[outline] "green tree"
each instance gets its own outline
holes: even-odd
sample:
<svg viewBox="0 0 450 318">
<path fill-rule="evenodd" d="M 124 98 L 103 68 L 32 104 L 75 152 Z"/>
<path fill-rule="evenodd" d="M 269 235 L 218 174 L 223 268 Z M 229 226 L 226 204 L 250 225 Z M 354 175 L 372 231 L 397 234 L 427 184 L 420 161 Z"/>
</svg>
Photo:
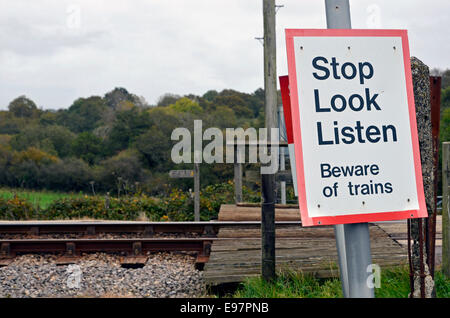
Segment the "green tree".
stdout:
<svg viewBox="0 0 450 318">
<path fill-rule="evenodd" d="M 180 127 L 182 125 L 179 119 L 179 114 L 175 114 L 167 109 L 167 107 L 152 107 L 147 112 L 149 116 L 150 120 L 151 126 L 156 126 L 170 141 L 170 136 L 172 132 L 176 127 Z"/>
<path fill-rule="evenodd" d="M 36 125 L 25 126 L 17 135 L 12 136 L 10 143 L 13 149 L 20 151 L 20 150 L 24 150 L 30 147 L 34 147 L 40 149 L 60 157 L 65 157 L 70 155 L 70 150 L 71 144 L 75 136 L 70 130 L 64 127 L 55 125 L 51 126 L 42 126 L 34 124 Z"/>
<path fill-rule="evenodd" d="M 168 106 L 175 103 L 175 102 L 181 98 L 181 96 L 173 94 L 168 93 L 163 95 L 158 99 L 157 106 Z"/>
<path fill-rule="evenodd" d="M 441 114 L 445 109 L 450 108 L 450 86 L 446 88 L 441 90 Z"/>
<path fill-rule="evenodd" d="M 108 140 L 108 148 L 112 151 L 116 151 L 123 150 L 127 148 L 134 142 L 135 138 L 145 132 L 151 126 L 151 122 L 149 114 L 145 111 L 141 111 L 137 108 L 133 108 L 129 110 L 117 113 Z"/>
<path fill-rule="evenodd" d="M 93 134 L 89 132 L 83 132 L 77 136 L 74 140 L 72 144 L 71 150 L 73 154 L 77 157 L 82 159 L 86 162 L 91 165 L 95 163 L 104 157 L 104 146 L 102 140 Z"/>
<path fill-rule="evenodd" d="M 197 102 L 193 101 L 187 97 L 183 97 L 175 102 L 175 103 L 170 105 L 169 108 L 174 111 L 177 112 L 182 112 L 194 114 L 201 114 L 203 110 L 202 109 Z"/>
<path fill-rule="evenodd" d="M 17 117 L 25 117 L 30 118 L 34 116 L 37 112 L 37 108 L 35 103 L 24 95 L 18 97 L 11 102 L 10 103 L 8 107 L 9 111 L 15 115 Z"/>
<path fill-rule="evenodd" d="M 208 101 L 212 102 L 217 97 L 219 93 L 215 90 L 210 90 L 206 92 L 202 97 Z"/>
<path fill-rule="evenodd" d="M 149 168 L 151 168 L 167 163 L 170 159 L 170 149 L 171 145 L 170 140 L 170 136 L 165 135 L 158 127 L 152 126 L 147 132 L 137 138 L 136 143 L 136 147 L 139 152 L 143 155 Z"/>
<path fill-rule="evenodd" d="M 145 176 L 138 154 L 134 151 L 128 150 L 122 152 L 115 156 L 105 160 L 100 163 L 100 171 L 98 177 L 99 185 L 103 191 L 108 191 L 117 193 L 120 190 L 126 191 L 127 188 L 131 188 L 135 183 L 143 180 Z"/>
<path fill-rule="evenodd" d="M 119 109 L 121 107 L 126 107 L 126 105 L 130 103 L 136 106 L 144 106 L 145 101 L 137 96 L 128 92 L 125 88 L 120 87 L 116 87 L 111 91 L 105 94 L 104 98 L 105 104 L 115 110 Z"/>
<path fill-rule="evenodd" d="M 236 116 L 246 118 L 250 118 L 254 117 L 254 111 L 249 107 L 249 103 L 245 100 L 248 96 L 233 90 L 224 90 L 214 99 L 213 103 L 217 105 L 227 106 L 231 108 L 235 112 Z"/>
<path fill-rule="evenodd" d="M 46 110 L 41 113 L 39 119 L 39 123 L 44 126 L 49 125 L 57 125 L 58 121 L 58 112 L 51 110 Z"/>
<path fill-rule="evenodd" d="M 80 132 L 91 131 L 97 127 L 101 125 L 101 121 L 103 117 L 107 110 L 107 107 L 105 102 L 101 97 L 97 96 L 92 96 L 88 98 L 80 98 L 75 101 L 66 112 L 59 113 L 59 121 L 62 125 L 67 127 L 74 132 L 78 133 Z"/>
</svg>

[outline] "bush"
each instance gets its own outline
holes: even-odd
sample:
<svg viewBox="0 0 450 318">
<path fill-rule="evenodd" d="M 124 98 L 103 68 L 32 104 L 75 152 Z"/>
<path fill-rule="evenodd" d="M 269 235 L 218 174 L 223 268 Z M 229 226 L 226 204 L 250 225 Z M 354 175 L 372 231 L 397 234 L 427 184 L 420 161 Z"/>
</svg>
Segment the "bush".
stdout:
<svg viewBox="0 0 450 318">
<path fill-rule="evenodd" d="M 93 178 L 93 172 L 87 163 L 80 159 L 74 158 L 67 158 L 41 168 L 40 182 L 45 187 L 43 188 L 61 191 L 79 191 L 86 190 L 89 183 Z"/>
<path fill-rule="evenodd" d="M 82 218 L 113 220 L 136 220 L 144 218 L 153 221 L 194 221 L 194 202 L 189 193 L 176 188 L 170 191 L 168 197 L 158 199 L 141 194 L 133 196 L 122 196 L 118 198 L 107 196 L 94 196 L 68 197 L 55 200 L 45 209 L 33 208 L 32 204 L 25 200 L 16 197 L 10 200 L 0 199 L 0 219 L 18 220 L 36 217 L 49 220 L 56 219 L 84 219 Z M 225 183 L 207 186 L 200 193 L 200 219 L 204 221 L 217 218 L 221 205 L 234 203 L 234 182 Z M 244 200 L 248 202 L 260 202 L 260 194 L 243 186 Z"/>
<path fill-rule="evenodd" d="M 96 177 L 97 184 L 97 190 L 106 192 L 117 193 L 120 197 L 120 194 L 128 194 L 131 186 L 136 182 L 140 182 L 145 174 L 142 168 L 142 165 L 136 152 L 132 151 L 123 151 L 117 155 L 101 162 L 98 173 Z"/>
<path fill-rule="evenodd" d="M 200 219 L 206 221 L 217 217 L 222 204 L 232 204 L 235 202 L 234 195 L 234 184 L 231 180 L 226 183 L 223 183 L 206 186 L 200 193 Z M 193 199 L 189 197 L 188 193 L 184 192 L 179 189 L 173 189 L 168 198 L 163 202 L 166 204 L 167 214 L 168 218 L 173 221 L 194 221 L 194 208 Z M 243 185 L 243 193 L 244 201 L 249 202 L 260 202 L 260 194 L 251 190 Z"/>
<path fill-rule="evenodd" d="M 37 211 L 35 211 L 31 203 L 26 200 L 17 197 L 13 197 L 15 198 L 9 199 L 0 198 L 0 219 L 7 220 L 16 220 L 31 219 L 35 216 Z"/>
<path fill-rule="evenodd" d="M 153 221 L 159 221 L 163 215 L 163 211 L 156 200 L 147 196 L 133 197 L 125 197 L 117 198 L 93 196 L 85 196 L 80 198 L 66 198 L 53 202 L 44 213 L 41 213 L 41 217 L 48 219 L 74 219 L 87 218 L 113 220 L 136 220 L 144 215 L 149 219 Z"/>
</svg>

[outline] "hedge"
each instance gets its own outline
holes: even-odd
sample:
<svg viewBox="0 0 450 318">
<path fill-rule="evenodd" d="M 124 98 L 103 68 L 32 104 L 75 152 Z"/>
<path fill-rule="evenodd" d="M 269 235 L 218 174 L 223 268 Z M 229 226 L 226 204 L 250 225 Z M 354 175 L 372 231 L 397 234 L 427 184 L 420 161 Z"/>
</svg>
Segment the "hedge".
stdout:
<svg viewBox="0 0 450 318">
<path fill-rule="evenodd" d="M 41 209 L 27 201 L 18 197 L 8 200 L 0 198 L 0 219 L 7 220 L 28 220 L 35 219 L 46 220 L 79 219 L 130 220 L 171 221 L 194 221 L 194 213 L 193 200 L 190 194 L 179 189 L 172 189 L 168 197 L 158 198 L 149 197 L 143 194 L 136 196 L 123 196 L 118 198 L 107 196 L 89 196 L 64 198 L 53 201 L 46 209 Z M 234 203 L 234 186 L 232 181 L 225 183 L 207 186 L 200 192 L 200 219 L 206 221 L 216 218 L 222 204 Z M 243 186 L 244 200 L 248 202 L 260 202 L 260 194 Z"/>
</svg>

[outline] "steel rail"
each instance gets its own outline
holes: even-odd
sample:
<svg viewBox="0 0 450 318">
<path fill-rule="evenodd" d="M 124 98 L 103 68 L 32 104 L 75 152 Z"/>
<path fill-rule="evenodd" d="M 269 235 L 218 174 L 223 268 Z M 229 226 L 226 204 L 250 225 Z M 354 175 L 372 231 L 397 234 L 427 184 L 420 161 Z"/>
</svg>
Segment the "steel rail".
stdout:
<svg viewBox="0 0 450 318">
<path fill-rule="evenodd" d="M 224 239 L 210 238 L 137 238 L 115 239 L 72 239 L 16 239 L 0 240 L 0 252 L 1 257 L 13 257 L 20 253 L 39 253 L 43 252 L 50 253 L 66 253 L 66 255 L 76 255 L 86 252 L 125 252 L 131 255 L 137 255 L 145 252 L 166 251 L 189 251 L 204 252 L 206 245 L 210 245 L 214 241 Z"/>
<path fill-rule="evenodd" d="M 14 239 L 0 240 L 0 265 L 6 265 L 19 254 L 40 253 L 53 253 L 60 254 L 61 259 L 72 259 L 77 257 L 84 253 L 117 253 L 128 258 L 132 258 L 144 256 L 146 252 L 172 252 L 176 251 L 191 252 L 197 252 L 196 264 L 203 264 L 208 261 L 211 249 L 212 243 L 218 240 L 234 240 L 230 238 L 141 238 L 97 239 Z"/>
<path fill-rule="evenodd" d="M 98 233 L 141 233 L 146 237 L 150 237 L 155 233 L 197 233 L 204 236 L 213 237 L 217 235 L 218 231 L 221 227 L 260 227 L 261 223 L 258 221 L 220 221 L 198 222 L 154 222 L 132 221 L 0 221 L 0 234 L 22 234 L 35 235 L 57 233 L 79 233 L 87 235 L 94 235 Z M 278 226 L 291 226 L 296 225 L 301 226 L 301 221 L 280 221 L 275 224 Z"/>
</svg>

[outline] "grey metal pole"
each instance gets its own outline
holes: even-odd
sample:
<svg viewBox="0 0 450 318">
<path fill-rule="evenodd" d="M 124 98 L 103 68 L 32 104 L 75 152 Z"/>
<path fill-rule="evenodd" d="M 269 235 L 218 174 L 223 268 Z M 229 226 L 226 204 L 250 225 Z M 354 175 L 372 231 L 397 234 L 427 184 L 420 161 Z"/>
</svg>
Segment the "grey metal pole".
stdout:
<svg viewBox="0 0 450 318">
<path fill-rule="evenodd" d="M 357 223 L 355 224 L 345 224 L 344 227 L 345 249 L 347 258 L 346 263 L 347 267 L 348 287 L 348 298 L 374 298 L 374 289 L 370 288 L 367 280 L 372 273 L 366 271 L 372 262 L 371 256 L 370 237 L 368 223 Z"/>
<path fill-rule="evenodd" d="M 338 255 L 339 267 L 340 277 L 342 288 L 344 298 L 349 298 L 349 285 L 348 274 L 347 261 L 345 241 L 345 233 L 343 224 L 339 224 L 334 226 L 335 237 L 336 241 L 336 246 Z"/>
<path fill-rule="evenodd" d="M 371 257 L 369 228 L 367 223 L 336 225 L 335 229 L 336 243 L 338 254 L 343 294 L 346 298 L 374 298 L 374 290 L 368 286 L 367 279 L 371 273 L 367 273 L 367 268 L 372 262 Z M 327 28 L 332 29 L 351 29 L 351 21 L 349 0 L 325 0 Z"/>
<path fill-rule="evenodd" d="M 195 221 L 200 221 L 200 176 L 199 165 L 198 163 L 194 163 L 194 217 Z"/>
<path fill-rule="evenodd" d="M 351 20 L 350 11 L 349 0 L 325 0 L 326 11 L 327 27 L 329 29 L 351 29 Z"/>
<path fill-rule="evenodd" d="M 265 99 L 265 123 L 268 130 L 267 138 L 271 141 L 271 128 L 276 128 L 277 102 L 277 88 L 276 65 L 276 43 L 275 20 L 275 0 L 263 0 L 264 39 L 264 77 Z M 262 239 L 261 243 L 262 247 L 261 260 L 261 269 L 263 280 L 270 281 L 275 278 L 275 174 L 262 174 L 262 193 L 263 199 L 261 213 L 261 235 Z"/>
</svg>

